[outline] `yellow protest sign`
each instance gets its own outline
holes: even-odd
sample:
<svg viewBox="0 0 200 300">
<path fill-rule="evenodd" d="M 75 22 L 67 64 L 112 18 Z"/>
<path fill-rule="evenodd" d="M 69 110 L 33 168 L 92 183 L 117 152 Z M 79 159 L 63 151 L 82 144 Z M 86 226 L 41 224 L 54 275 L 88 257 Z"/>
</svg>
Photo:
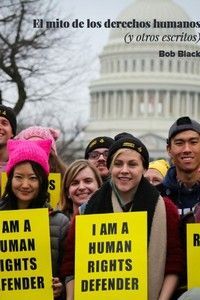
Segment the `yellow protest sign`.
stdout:
<svg viewBox="0 0 200 300">
<path fill-rule="evenodd" d="M 200 286 L 200 278 L 199 274 L 200 264 L 200 223 L 197 223 L 193 224 L 187 224 L 187 264 L 188 284 L 188 289 Z"/>
<path fill-rule="evenodd" d="M 3 195 L 3 193 L 4 193 L 7 180 L 7 174 L 4 172 L 2 172 L 1 175 L 1 195 Z"/>
<path fill-rule="evenodd" d="M 50 173 L 48 177 L 49 182 L 48 191 L 50 194 L 50 203 L 53 208 L 55 208 L 60 198 L 61 186 L 61 174 L 59 173 Z M 6 184 L 7 180 L 7 176 L 5 172 L 2 172 L 1 175 L 1 195 L 2 195 L 5 189 Z"/>
<path fill-rule="evenodd" d="M 118 213 L 91 215 L 81 215 L 76 217 L 76 244 L 75 267 L 75 300 L 88 300 L 92 299 L 99 300 L 105 299 L 114 300 L 118 299 L 135 300 L 147 300 L 147 221 L 146 212 L 132 212 L 128 213 Z"/>
<path fill-rule="evenodd" d="M 50 205 L 54 208 L 56 207 L 58 202 L 60 198 L 61 188 L 61 174 L 59 173 L 50 173 L 48 179 L 49 180 L 48 191 L 50 194 Z"/>
<path fill-rule="evenodd" d="M 3 300 L 45 300 L 43 299 L 53 300 L 52 278 L 51 259 L 49 223 L 49 217 L 47 208 L 41 209 L 30 209 L 6 211 L 0 211 L 0 299 Z"/>
</svg>

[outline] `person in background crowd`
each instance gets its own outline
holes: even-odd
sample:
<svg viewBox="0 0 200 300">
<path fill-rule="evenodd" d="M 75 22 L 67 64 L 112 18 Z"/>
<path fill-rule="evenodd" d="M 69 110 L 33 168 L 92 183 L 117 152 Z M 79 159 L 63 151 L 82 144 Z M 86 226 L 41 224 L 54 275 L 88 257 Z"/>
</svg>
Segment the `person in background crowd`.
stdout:
<svg viewBox="0 0 200 300">
<path fill-rule="evenodd" d="M 8 160 L 7 145 L 7 141 L 12 138 L 16 135 L 17 125 L 16 115 L 15 114 L 13 109 L 4 105 L 0 105 L 0 194 L 2 193 L 1 188 L 1 173 L 5 171 L 6 165 Z"/>
<path fill-rule="evenodd" d="M 102 181 L 99 173 L 92 163 L 87 160 L 79 159 L 70 164 L 64 176 L 62 184 L 62 193 L 61 200 L 57 206 L 71 219 L 73 215 L 77 214 L 79 208 L 83 203 L 87 202 L 97 189 L 99 189 L 102 184 Z"/>
<path fill-rule="evenodd" d="M 5 191 L 0 202 L 0 210 L 34 209 L 39 208 L 48 207 L 49 195 L 47 191 L 48 187 L 48 181 L 49 167 L 48 158 L 51 147 L 51 140 L 34 141 L 22 140 L 9 140 L 7 144 L 9 159 L 6 168 L 8 178 Z M 63 255 L 63 250 L 64 241 L 66 237 L 69 223 L 69 219 L 63 214 L 61 212 L 55 211 L 49 208 L 50 228 L 51 249 L 52 255 L 53 292 L 56 299 L 61 296 L 63 286 L 59 277 L 58 276 Z M 38 231 L 42 229 L 38 227 Z"/>
<path fill-rule="evenodd" d="M 145 174 L 144 173 L 145 178 L 147 178 L 151 184 L 156 185 L 160 184 L 163 181 L 168 169 L 169 169 L 169 164 L 166 160 L 162 159 L 158 159 L 160 160 L 156 160 L 149 163 L 149 167 Z"/>
<path fill-rule="evenodd" d="M 107 159 L 108 151 L 110 147 L 113 143 L 115 141 L 111 138 L 106 136 L 99 136 L 90 141 L 85 150 L 85 159 L 89 160 L 98 170 L 103 181 L 103 182 L 107 180 L 109 177 L 109 171 L 106 164 Z"/>
<path fill-rule="evenodd" d="M 179 231 L 179 216 L 176 206 L 167 198 L 163 199 L 155 187 L 150 184 L 143 176 L 149 165 L 149 154 L 144 144 L 138 139 L 129 135 L 120 135 L 120 138 L 113 143 L 109 150 L 107 161 L 107 165 L 110 171 L 111 177 L 90 199 L 87 203 L 84 210 L 84 214 L 92 214 L 109 213 L 139 211 L 147 211 L 148 225 L 147 230 L 148 234 L 148 300 L 170 300 L 178 282 L 179 275 L 182 271 L 182 252 Z M 75 251 L 75 217 L 72 221 L 67 241 L 65 256 L 61 270 L 62 276 L 66 276 L 66 282 L 67 300 L 73 300 L 73 282 Z"/>
<path fill-rule="evenodd" d="M 9 139 L 13 138 L 16 134 L 17 126 L 16 116 L 12 108 L 2 105 L 0 105 L 0 172 L 4 171 L 5 169 L 8 158 L 7 149 L 6 147 L 8 139 Z"/>
<path fill-rule="evenodd" d="M 162 195 L 169 196 L 172 201 L 176 204 L 179 210 L 181 216 L 182 216 L 193 209 L 194 205 L 200 201 L 200 175 L 198 171 L 200 164 L 200 124 L 194 120 L 191 119 L 187 116 L 181 117 L 175 121 L 169 130 L 168 138 L 167 143 L 167 150 L 173 164 L 169 169 L 162 184 L 158 186 L 158 188 Z"/>
<path fill-rule="evenodd" d="M 41 140 L 50 139 L 52 142 L 51 151 L 49 156 L 50 172 L 53 173 L 60 173 L 62 178 L 63 177 L 67 167 L 66 165 L 58 155 L 57 152 L 56 142 L 59 137 L 60 133 L 59 130 L 53 128 L 40 126 L 31 126 L 21 131 L 15 138 L 15 139 L 36 140 Z"/>
<path fill-rule="evenodd" d="M 182 274 L 180 282 L 180 287 L 177 291 L 177 297 L 183 293 L 187 288 L 187 283 L 186 248 L 186 226 L 187 222 L 185 216 L 189 212 L 193 210 L 195 206 L 200 200 L 200 175 L 198 171 L 200 167 L 200 123 L 187 116 L 184 116 L 177 119 L 172 125 L 169 130 L 167 142 L 167 150 L 173 164 L 169 169 L 162 183 L 156 186 L 162 196 L 168 196 L 178 208 L 181 219 L 181 236 L 184 253 L 184 258 L 185 264 L 184 271 Z"/>
</svg>

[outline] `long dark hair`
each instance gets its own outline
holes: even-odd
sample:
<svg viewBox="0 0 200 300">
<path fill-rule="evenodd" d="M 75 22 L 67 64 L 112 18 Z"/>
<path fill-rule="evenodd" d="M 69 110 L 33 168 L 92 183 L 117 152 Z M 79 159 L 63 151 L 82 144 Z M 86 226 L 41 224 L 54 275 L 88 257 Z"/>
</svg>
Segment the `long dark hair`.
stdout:
<svg viewBox="0 0 200 300">
<path fill-rule="evenodd" d="M 24 162 L 20 162 L 20 164 L 23 163 L 27 163 L 27 162 L 31 164 L 33 170 L 39 181 L 39 191 L 37 197 L 30 203 L 29 208 L 40 208 L 48 206 L 46 205 L 49 201 L 48 184 L 48 176 L 44 171 L 42 167 L 37 163 L 32 161 L 22 161 Z M 14 171 L 15 168 L 13 168 L 8 177 L 5 189 L 5 191 L 2 197 L 2 202 L 4 202 L 5 208 L 12 209 L 17 209 L 17 199 L 15 195 L 12 190 L 12 182 Z"/>
</svg>

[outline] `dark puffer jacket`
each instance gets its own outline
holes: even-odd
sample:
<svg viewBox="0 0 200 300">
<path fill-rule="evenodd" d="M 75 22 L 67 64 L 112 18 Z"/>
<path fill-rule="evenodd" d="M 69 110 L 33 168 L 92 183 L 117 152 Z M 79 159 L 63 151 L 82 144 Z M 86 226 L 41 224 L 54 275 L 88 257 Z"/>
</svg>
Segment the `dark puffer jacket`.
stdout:
<svg viewBox="0 0 200 300">
<path fill-rule="evenodd" d="M 58 211 L 50 211 L 50 215 L 49 213 L 50 219 L 50 231 L 51 249 L 52 263 L 52 267 L 53 277 L 55 277 L 59 276 L 59 271 L 63 256 L 64 242 L 67 236 L 67 233 L 69 225 L 69 219 L 62 213 Z"/>
<path fill-rule="evenodd" d="M 178 208 L 179 209 L 179 213 L 182 217 L 183 216 L 190 211 L 192 211 L 194 207 L 200 200 L 200 183 L 196 183 L 192 188 L 188 188 L 183 185 L 182 183 L 177 181 L 176 173 L 176 169 L 173 165 L 168 171 L 163 182 L 163 183 L 160 184 L 156 186 L 162 196 L 168 196 L 174 203 Z"/>
</svg>

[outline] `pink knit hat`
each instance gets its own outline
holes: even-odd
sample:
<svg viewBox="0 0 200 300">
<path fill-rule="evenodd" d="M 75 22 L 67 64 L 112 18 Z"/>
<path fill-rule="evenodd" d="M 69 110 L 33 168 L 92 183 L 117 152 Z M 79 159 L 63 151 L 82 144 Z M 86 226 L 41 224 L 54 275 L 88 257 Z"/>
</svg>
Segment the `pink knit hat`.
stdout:
<svg viewBox="0 0 200 300">
<path fill-rule="evenodd" d="M 38 163 L 44 170 L 47 175 L 49 174 L 49 165 L 48 161 L 49 155 L 51 148 L 51 140 L 39 140 L 35 141 L 25 140 L 16 140 L 10 139 L 7 143 L 7 147 L 9 158 L 8 162 L 6 166 L 6 171 L 8 175 L 14 167 L 18 164 L 23 162 L 24 161 L 32 161 Z"/>
<path fill-rule="evenodd" d="M 23 139 L 27 140 L 31 139 L 34 140 L 40 139 L 45 140 L 49 139 L 52 141 L 52 145 L 51 146 L 55 153 L 57 154 L 56 145 L 56 141 L 58 138 L 60 134 L 60 131 L 56 129 L 48 127 L 36 126 L 31 126 L 21 131 L 15 138 L 16 139 Z"/>
</svg>

